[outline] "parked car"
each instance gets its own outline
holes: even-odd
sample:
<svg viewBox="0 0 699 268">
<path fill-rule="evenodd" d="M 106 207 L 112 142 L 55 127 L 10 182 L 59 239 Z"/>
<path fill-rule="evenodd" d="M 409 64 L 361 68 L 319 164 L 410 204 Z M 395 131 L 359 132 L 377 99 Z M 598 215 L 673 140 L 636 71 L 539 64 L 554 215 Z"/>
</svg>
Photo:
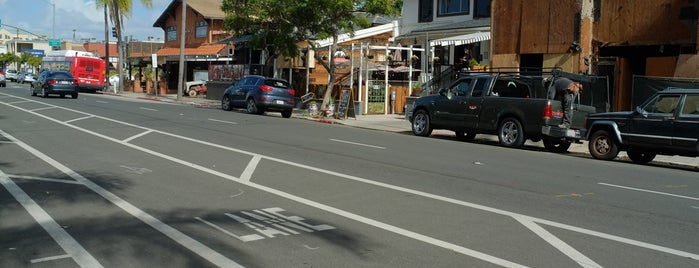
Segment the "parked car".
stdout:
<svg viewBox="0 0 699 268">
<path fill-rule="evenodd" d="M 36 81 L 36 75 L 32 73 L 26 73 L 19 82 L 22 84 L 26 83 L 30 83 L 30 84 L 35 81 Z"/>
<path fill-rule="evenodd" d="M 544 87 L 544 77 L 524 76 L 511 73 L 499 73 L 495 75 L 488 73 L 461 76 L 447 88 L 441 89 L 438 94 L 420 97 L 407 109 L 406 116 L 411 123 L 413 134 L 417 136 L 430 136 L 433 129 L 445 129 L 454 131 L 457 137 L 464 140 L 473 140 L 477 134 L 496 134 L 502 146 L 516 148 L 522 146 L 527 139 L 534 141 L 542 141 L 548 150 L 554 152 L 566 152 L 573 142 L 578 142 L 582 137 L 580 130 L 583 126 L 585 115 L 595 110 L 596 107 L 574 104 L 573 123 L 570 129 L 558 127 L 562 122 L 563 113 L 561 101 L 548 99 L 548 89 Z"/>
<path fill-rule="evenodd" d="M 614 159 L 620 151 L 626 151 L 630 159 L 636 163 L 647 163 L 653 160 L 656 155 L 677 155 L 693 157 L 699 156 L 699 103 L 699 89 L 668 88 L 657 93 L 633 111 L 589 114 L 586 121 L 589 152 L 597 159 L 608 160 Z"/>
<path fill-rule="evenodd" d="M 0 74 L 0 87 L 6 87 L 6 78 L 4 74 Z"/>
<path fill-rule="evenodd" d="M 234 85 L 226 89 L 223 95 L 221 103 L 223 110 L 230 111 L 234 107 L 245 107 L 248 113 L 255 114 L 262 114 L 266 111 L 280 111 L 284 118 L 290 118 L 292 113 L 295 102 L 294 96 L 295 92 L 291 86 L 286 80 L 255 75 L 248 75 L 239 81 Z"/>
<path fill-rule="evenodd" d="M 62 71 L 43 71 L 39 76 L 31 85 L 30 91 L 32 96 L 39 94 L 44 98 L 51 94 L 57 94 L 63 97 L 70 94 L 73 99 L 78 98 L 78 82 L 70 73 Z"/>
<path fill-rule="evenodd" d="M 28 73 L 24 72 L 21 72 L 17 74 L 17 78 L 14 79 L 15 82 L 20 83 L 24 78 L 24 76 Z"/>
<path fill-rule="evenodd" d="M 17 78 L 18 72 L 15 70 L 9 70 L 9 69 L 5 71 L 6 80 L 14 81 L 13 82 L 17 80 Z"/>
</svg>

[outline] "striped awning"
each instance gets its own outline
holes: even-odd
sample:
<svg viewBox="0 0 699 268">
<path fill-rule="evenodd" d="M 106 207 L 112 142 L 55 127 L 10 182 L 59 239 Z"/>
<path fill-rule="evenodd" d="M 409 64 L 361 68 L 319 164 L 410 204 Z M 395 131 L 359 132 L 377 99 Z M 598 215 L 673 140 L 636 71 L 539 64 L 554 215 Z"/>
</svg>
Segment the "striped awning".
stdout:
<svg viewBox="0 0 699 268">
<path fill-rule="evenodd" d="M 483 41 L 490 40 L 490 32 L 476 32 L 478 33 L 473 33 L 455 36 L 440 39 L 432 40 L 430 42 L 431 46 L 441 46 L 456 45 L 456 46 L 460 45 L 473 43 Z"/>
</svg>

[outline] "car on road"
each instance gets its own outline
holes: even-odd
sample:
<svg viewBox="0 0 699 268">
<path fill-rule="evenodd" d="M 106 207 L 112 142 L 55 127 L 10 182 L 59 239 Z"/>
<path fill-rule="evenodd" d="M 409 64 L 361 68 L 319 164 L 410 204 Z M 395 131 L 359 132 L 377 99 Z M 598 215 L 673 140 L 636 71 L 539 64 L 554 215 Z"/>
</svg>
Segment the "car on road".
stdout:
<svg viewBox="0 0 699 268">
<path fill-rule="evenodd" d="M 239 81 L 234 85 L 226 89 L 222 97 L 221 106 L 223 110 L 230 111 L 234 107 L 244 107 L 248 113 L 255 114 L 262 114 L 268 111 L 280 111 L 283 118 L 290 118 L 292 114 L 295 101 L 294 95 L 295 91 L 286 80 L 256 75 L 248 75 Z"/>
<path fill-rule="evenodd" d="M 595 158 L 605 160 L 611 160 L 617 157 L 619 151 L 626 151 L 628 156 L 633 162 L 642 164 L 650 162 L 658 155 L 676 155 L 692 157 L 699 156 L 699 113 L 699 89 L 668 88 L 662 91 L 658 92 L 633 111 L 589 114 L 586 121 L 589 152 Z"/>
<path fill-rule="evenodd" d="M 45 71 L 41 73 L 36 81 L 32 82 L 30 90 L 33 97 L 40 93 L 43 98 L 47 97 L 51 94 L 63 96 L 69 95 L 75 100 L 78 96 L 78 82 L 70 73 L 62 71 Z"/>
<path fill-rule="evenodd" d="M 0 74 L 0 87 L 6 87 L 6 78 L 4 74 Z"/>
<path fill-rule="evenodd" d="M 32 73 L 25 73 L 27 74 L 23 75 L 22 79 L 17 82 L 20 82 L 22 84 L 29 83 L 31 83 L 30 84 L 36 80 L 36 75 Z"/>
<path fill-rule="evenodd" d="M 5 71 L 6 80 L 14 81 L 13 82 L 17 80 L 18 73 L 17 70 L 9 70 L 9 69 Z"/>
</svg>

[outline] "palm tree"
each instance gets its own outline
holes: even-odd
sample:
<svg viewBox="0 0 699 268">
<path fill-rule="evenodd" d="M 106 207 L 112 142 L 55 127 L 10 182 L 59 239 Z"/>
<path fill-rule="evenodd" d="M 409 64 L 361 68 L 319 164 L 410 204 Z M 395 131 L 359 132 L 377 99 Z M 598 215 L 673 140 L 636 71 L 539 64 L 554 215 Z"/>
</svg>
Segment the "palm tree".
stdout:
<svg viewBox="0 0 699 268">
<path fill-rule="evenodd" d="M 120 77 L 119 91 L 123 91 L 124 80 L 121 76 L 122 72 L 121 68 L 123 60 L 121 45 L 124 18 L 130 18 L 132 12 L 133 4 L 132 0 L 97 0 L 97 6 L 105 8 L 105 16 L 109 13 L 109 18 L 116 29 L 117 39 L 117 44 L 119 57 L 117 71 Z M 140 0 L 143 6 L 151 8 L 152 4 L 152 0 Z M 107 42 L 107 52 L 109 51 Z M 106 36 L 108 39 L 108 35 L 106 32 Z M 107 57 L 107 63 L 109 60 Z"/>
</svg>

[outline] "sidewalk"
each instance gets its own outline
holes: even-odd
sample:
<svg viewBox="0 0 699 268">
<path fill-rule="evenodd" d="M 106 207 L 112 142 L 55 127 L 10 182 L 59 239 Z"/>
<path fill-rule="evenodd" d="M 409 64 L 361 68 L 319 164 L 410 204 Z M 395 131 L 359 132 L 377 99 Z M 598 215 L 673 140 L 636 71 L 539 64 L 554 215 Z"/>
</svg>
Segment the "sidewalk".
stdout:
<svg viewBox="0 0 699 268">
<path fill-rule="evenodd" d="M 360 115 L 356 117 L 351 117 L 347 119 L 321 118 L 313 118 L 309 117 L 306 111 L 299 110 L 295 110 L 292 117 L 333 124 L 340 124 L 354 127 L 400 133 L 408 134 L 412 135 L 411 126 L 410 122 L 406 120 L 404 116 L 399 114 L 383 115 Z M 162 95 L 156 96 L 143 93 L 125 92 L 116 94 L 114 93 L 101 93 L 107 95 L 112 95 L 154 101 L 158 101 L 187 104 L 203 108 L 220 109 L 220 101 L 207 99 L 200 97 L 193 98 L 189 97 L 182 97 L 179 102 L 175 94 Z M 699 157 L 691 158 L 692 157 L 671 156 L 657 155 L 653 162 L 657 164 L 699 170 Z M 589 156 L 587 141 L 583 141 L 583 144 L 572 144 L 569 150 L 570 153 Z M 480 142 L 497 143 L 498 141 L 497 137 L 493 135 L 477 135 L 475 140 Z M 441 136 L 450 137 L 454 136 L 453 131 L 441 130 L 434 130 L 431 136 Z M 527 141 L 525 145 L 543 147 L 542 142 L 535 142 Z M 630 161 L 625 152 L 620 152 L 618 158 L 626 161 Z"/>
</svg>

